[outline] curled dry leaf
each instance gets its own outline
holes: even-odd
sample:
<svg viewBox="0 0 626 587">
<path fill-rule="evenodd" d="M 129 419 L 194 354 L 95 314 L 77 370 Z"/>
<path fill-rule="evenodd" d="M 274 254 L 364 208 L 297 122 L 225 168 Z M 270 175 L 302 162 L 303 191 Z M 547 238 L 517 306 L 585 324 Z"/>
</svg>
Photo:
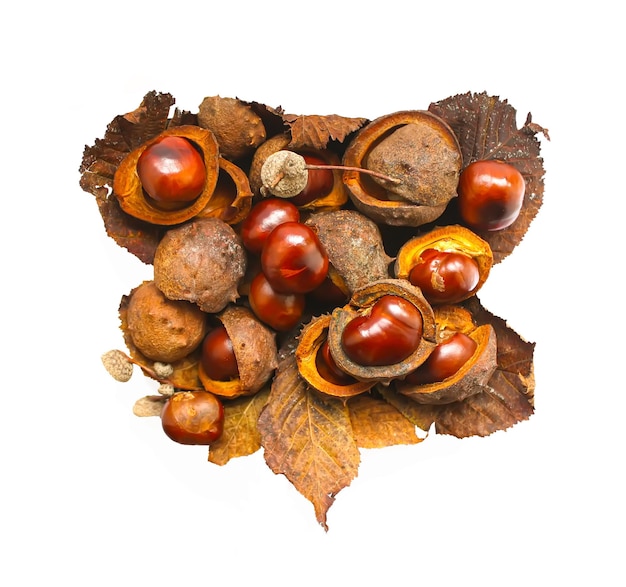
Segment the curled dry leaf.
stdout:
<svg viewBox="0 0 626 587">
<path fill-rule="evenodd" d="M 301 494 L 313 504 L 318 522 L 327 530 L 327 513 L 339 491 L 348 486 L 357 475 L 360 454 L 353 435 L 349 413 L 343 402 L 333 399 L 323 399 L 311 389 L 299 375 L 295 357 L 292 351 L 282 358 L 272 385 L 268 401 L 258 421 L 266 462 L 274 473 L 285 475 Z"/>
</svg>

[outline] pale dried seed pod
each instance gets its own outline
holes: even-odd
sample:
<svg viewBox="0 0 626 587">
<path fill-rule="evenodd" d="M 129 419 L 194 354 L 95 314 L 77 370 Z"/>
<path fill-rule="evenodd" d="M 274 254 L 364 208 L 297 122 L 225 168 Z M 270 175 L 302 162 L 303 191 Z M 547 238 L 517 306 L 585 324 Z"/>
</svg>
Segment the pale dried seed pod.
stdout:
<svg viewBox="0 0 626 587">
<path fill-rule="evenodd" d="M 123 352 L 118 350 L 110 350 L 102 355 L 101 359 L 104 367 L 111 376 L 116 380 L 120 382 L 128 382 L 132 376 L 134 367 L 133 364 Z"/>
<path fill-rule="evenodd" d="M 308 172 L 305 159 L 300 155 L 292 151 L 285 150 L 281 150 L 268 156 L 261 168 L 261 178 L 262 184 L 261 193 L 265 196 L 273 195 L 282 198 L 290 198 L 295 196 L 301 192 L 306 187 L 308 179 Z"/>
</svg>

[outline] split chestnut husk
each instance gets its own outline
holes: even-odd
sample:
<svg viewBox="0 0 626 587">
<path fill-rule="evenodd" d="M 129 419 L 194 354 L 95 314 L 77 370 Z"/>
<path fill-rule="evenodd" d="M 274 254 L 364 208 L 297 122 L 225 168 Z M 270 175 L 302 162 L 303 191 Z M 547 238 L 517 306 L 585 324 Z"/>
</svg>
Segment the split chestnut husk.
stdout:
<svg viewBox="0 0 626 587">
<path fill-rule="evenodd" d="M 253 196 L 246 173 L 238 166 L 227 159 L 219 157 L 219 177 L 212 196 L 205 207 L 197 214 L 197 218 L 216 217 L 232 225 L 239 223 L 246 217 L 251 208 Z"/>
<path fill-rule="evenodd" d="M 493 254 L 489 244 L 469 229 L 459 225 L 451 225 L 436 228 L 428 232 L 410 239 L 399 248 L 394 266 L 394 276 L 399 279 L 408 279 L 412 269 L 418 264 L 422 255 L 425 251 L 432 250 L 449 253 L 459 253 L 464 256 L 468 257 L 476 263 L 478 270 L 478 280 L 475 286 L 464 294 L 455 299 L 455 304 L 476 294 L 488 278 L 493 262 Z"/>
<path fill-rule="evenodd" d="M 134 217 L 152 224 L 163 225 L 176 225 L 191 219 L 206 207 L 212 196 L 218 180 L 219 170 L 219 148 L 214 136 L 210 131 L 193 125 L 184 125 L 167 129 L 128 154 L 119 165 L 114 175 L 113 190 L 123 211 Z M 206 179 L 202 190 L 198 197 L 187 205 L 177 209 L 164 209 L 158 206 L 144 191 L 137 169 L 139 158 L 147 148 L 168 136 L 182 137 L 190 141 L 200 151 L 206 172 Z"/>
<path fill-rule="evenodd" d="M 406 226 L 419 226 L 434 221 L 443 213 L 451 199 L 455 197 L 462 163 L 462 154 L 457 138 L 446 122 L 428 111 L 415 110 L 398 112 L 377 118 L 359 131 L 344 153 L 343 162 L 345 166 L 367 169 L 397 179 L 396 183 L 354 171 L 344 171 L 344 181 L 350 193 L 351 200 L 358 209 L 378 223 Z"/>
<path fill-rule="evenodd" d="M 208 376 L 202 367 L 202 362 L 198 364 L 199 377 L 205 389 L 221 397 L 230 398 L 253 395 L 259 391 L 269 380 L 273 374 L 278 362 L 275 334 L 260 322 L 248 308 L 242 306 L 230 305 L 215 317 L 224 327 L 232 343 L 233 349 L 237 363 L 239 377 L 228 381 L 220 381 L 212 379 Z"/>
<path fill-rule="evenodd" d="M 317 358 L 322 346 L 327 339 L 331 317 L 328 313 L 311 320 L 308 324 L 303 327 L 295 354 L 299 372 L 312 388 L 326 395 L 341 398 L 352 397 L 367 391 L 375 385 L 376 381 L 361 381 L 351 378 L 351 382 L 344 384 L 338 384 L 324 377 L 317 365 Z"/>
<path fill-rule="evenodd" d="M 377 225 L 358 211 L 350 210 L 338 210 L 313 213 L 305 223 L 314 229 L 328 256 L 330 265 L 329 274 L 332 281 L 343 291 L 348 293 L 348 297 L 355 291 L 371 282 L 389 277 L 389 265 L 392 260 L 386 253 L 380 231 Z"/>
<path fill-rule="evenodd" d="M 422 404 L 445 404 L 463 400 L 484 390 L 497 366 L 497 342 L 495 330 L 490 324 L 476 326 L 469 311 L 462 307 L 454 305 L 435 308 L 435 317 L 437 328 L 437 342 L 441 343 L 457 332 L 462 332 L 471 338 L 476 344 L 476 349 L 472 355 L 455 374 L 439 382 L 416 385 L 400 380 L 392 382 L 396 390 L 400 393 Z"/>
<path fill-rule="evenodd" d="M 423 363 L 435 347 L 436 335 L 434 314 L 432 308 L 422 294 L 420 289 L 413 286 L 406 280 L 383 279 L 373 282 L 355 291 L 349 303 L 343 307 L 335 309 L 331 315 L 328 337 L 330 352 L 337 366 L 344 372 L 361 381 L 371 381 L 387 383 L 396 378 L 403 377 Z M 353 319 L 368 314 L 379 299 L 388 295 L 397 296 L 406 300 L 416 308 L 422 319 L 422 334 L 418 346 L 406 359 L 392 364 L 372 366 L 357 363 L 346 354 L 342 342 L 342 332 Z"/>
</svg>

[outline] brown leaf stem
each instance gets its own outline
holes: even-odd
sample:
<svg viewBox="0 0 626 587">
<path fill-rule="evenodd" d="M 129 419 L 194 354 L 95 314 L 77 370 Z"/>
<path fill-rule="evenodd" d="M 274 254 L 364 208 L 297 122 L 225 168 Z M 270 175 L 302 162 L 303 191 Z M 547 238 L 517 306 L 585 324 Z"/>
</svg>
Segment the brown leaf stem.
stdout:
<svg viewBox="0 0 626 587">
<path fill-rule="evenodd" d="M 319 170 L 328 169 L 333 169 L 347 171 L 353 171 L 366 174 L 394 184 L 401 184 L 401 179 L 391 177 L 381 173 L 358 167 L 338 165 L 328 164 L 320 165 L 308 164 L 304 167 L 307 169 Z"/>
</svg>

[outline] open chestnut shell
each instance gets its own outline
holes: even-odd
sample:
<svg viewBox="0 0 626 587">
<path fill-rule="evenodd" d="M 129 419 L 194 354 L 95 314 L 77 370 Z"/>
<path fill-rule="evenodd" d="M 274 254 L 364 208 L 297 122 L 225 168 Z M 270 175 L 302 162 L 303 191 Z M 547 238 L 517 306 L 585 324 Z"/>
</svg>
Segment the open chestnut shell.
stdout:
<svg viewBox="0 0 626 587">
<path fill-rule="evenodd" d="M 218 396 L 225 398 L 254 395 L 268 382 L 277 366 L 278 358 L 275 334 L 258 320 L 248 308 L 243 306 L 230 305 L 214 317 L 224 326 L 232 344 L 240 377 L 227 381 L 222 381 L 211 379 L 202 368 L 202 362 L 198 363 L 198 374 L 204 388 Z"/>
<path fill-rule="evenodd" d="M 320 392 L 327 395 L 340 398 L 352 397 L 371 389 L 377 381 L 362 381 L 355 379 L 350 383 L 342 385 L 333 382 L 323 376 L 317 365 L 317 358 L 322 346 L 327 339 L 331 318 L 328 313 L 311 320 L 302 330 L 296 350 L 295 355 L 300 375 L 304 378 L 311 387 Z"/>
<path fill-rule="evenodd" d="M 489 244 L 469 229 L 459 225 L 451 225 L 436 228 L 426 233 L 412 238 L 402 245 L 398 251 L 394 265 L 394 276 L 399 279 L 409 279 L 411 271 L 420 260 L 423 253 L 431 250 L 448 253 L 459 253 L 471 259 L 476 263 L 478 271 L 478 280 L 475 286 L 464 294 L 459 296 L 455 301 L 455 304 L 474 295 L 480 289 L 487 279 L 493 264 L 493 254 Z"/>
<path fill-rule="evenodd" d="M 444 404 L 463 400 L 484 390 L 497 366 L 497 340 L 494 328 L 489 324 L 476 326 L 469 311 L 461 306 L 451 305 L 435 307 L 435 315 L 438 343 L 442 342 L 455 332 L 462 332 L 471 338 L 476 344 L 476 349 L 470 358 L 451 376 L 441 381 L 419 385 L 411 384 L 401 380 L 394 381 L 393 384 L 398 392 L 422 404 Z"/>
<path fill-rule="evenodd" d="M 364 168 L 397 179 L 397 184 L 357 171 L 347 170 L 343 172 L 343 178 L 355 207 L 378 223 L 405 226 L 418 226 L 434 221 L 443 213 L 451 199 L 455 196 L 462 164 L 462 153 L 456 136 L 446 122 L 428 111 L 415 110 L 398 112 L 377 118 L 359 131 L 344 153 L 343 164 L 348 167 Z"/>
<path fill-rule="evenodd" d="M 132 151 L 122 161 L 114 174 L 113 190 L 123 211 L 136 218 L 156 225 L 174 225 L 187 221 L 195 216 L 206 207 L 212 196 L 218 180 L 219 170 L 219 148 L 214 136 L 210 131 L 193 125 L 183 125 L 169 128 Z M 164 209 L 156 204 L 144 191 L 138 172 L 138 161 L 145 150 L 163 138 L 169 136 L 181 137 L 190 141 L 199 151 L 202 157 L 206 172 L 206 178 L 203 189 L 197 198 L 184 207 L 173 209 Z"/>
<path fill-rule="evenodd" d="M 329 326 L 328 339 L 331 354 L 338 367 L 344 372 L 361 381 L 371 381 L 387 383 L 396 378 L 405 376 L 423 363 L 435 347 L 436 333 L 433 309 L 423 296 L 420 289 L 413 286 L 406 280 L 385 279 L 372 282 L 354 292 L 348 305 L 333 310 Z M 397 296 L 406 300 L 416 308 L 422 319 L 422 333 L 419 343 L 413 352 L 403 360 L 389 365 L 363 365 L 353 360 L 347 355 L 342 343 L 342 333 L 352 320 L 368 314 L 379 299 L 388 295 Z"/>
</svg>

